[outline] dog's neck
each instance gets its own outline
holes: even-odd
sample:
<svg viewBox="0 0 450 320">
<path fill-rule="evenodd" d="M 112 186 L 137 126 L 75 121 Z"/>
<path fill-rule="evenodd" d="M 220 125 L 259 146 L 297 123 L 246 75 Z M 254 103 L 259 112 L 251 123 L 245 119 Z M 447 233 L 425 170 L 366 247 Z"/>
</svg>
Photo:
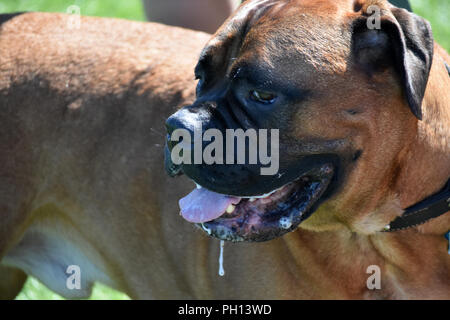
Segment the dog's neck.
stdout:
<svg viewBox="0 0 450 320">
<path fill-rule="evenodd" d="M 307 229 L 318 231 L 327 231 L 335 229 L 342 229 L 352 232 L 369 235 L 377 234 L 398 217 L 402 215 L 406 209 L 439 192 L 450 178 L 450 80 L 443 58 L 450 60 L 445 51 L 437 47 L 423 104 L 423 120 L 418 120 L 411 118 L 411 123 L 404 125 L 409 127 L 410 133 L 404 143 L 404 147 L 396 159 L 397 163 L 395 173 L 381 196 L 374 193 L 375 200 L 383 198 L 382 205 L 368 209 L 362 208 L 358 214 L 358 207 L 354 205 L 350 214 L 345 214 L 345 209 L 331 206 L 323 208 L 321 220 L 314 216 L 302 226 Z M 443 234 L 447 233 L 450 222 L 449 213 L 442 216 L 418 227 L 423 233 Z M 326 215 L 326 210 L 330 210 L 333 214 Z"/>
<path fill-rule="evenodd" d="M 450 93 L 449 86 L 450 80 L 449 75 L 444 63 L 444 59 L 441 54 L 447 54 L 437 46 L 435 56 L 423 105 L 424 111 L 424 116 L 423 121 L 419 121 L 417 125 L 417 134 L 412 144 L 410 144 L 403 160 L 402 170 L 399 175 L 394 191 L 398 195 L 402 208 L 406 208 L 439 191 L 446 183 L 450 177 Z"/>
</svg>

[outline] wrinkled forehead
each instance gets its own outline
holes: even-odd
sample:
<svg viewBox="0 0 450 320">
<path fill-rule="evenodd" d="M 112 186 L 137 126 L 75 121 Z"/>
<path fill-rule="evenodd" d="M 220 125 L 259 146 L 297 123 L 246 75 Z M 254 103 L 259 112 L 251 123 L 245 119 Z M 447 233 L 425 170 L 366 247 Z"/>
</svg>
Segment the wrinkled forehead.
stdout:
<svg viewBox="0 0 450 320">
<path fill-rule="evenodd" d="M 234 15 L 227 21 L 211 40 L 204 50 L 201 57 L 214 63 L 223 63 L 227 59 L 235 62 L 240 59 L 244 59 L 248 62 L 256 60 L 267 68 L 277 68 L 281 65 L 286 66 L 295 62 L 303 64 L 306 69 L 310 68 L 316 71 L 322 70 L 331 72 L 344 71 L 349 50 L 351 35 L 348 12 L 352 12 L 353 1 L 345 0 L 257 0 L 249 1 L 244 2 Z"/>
</svg>

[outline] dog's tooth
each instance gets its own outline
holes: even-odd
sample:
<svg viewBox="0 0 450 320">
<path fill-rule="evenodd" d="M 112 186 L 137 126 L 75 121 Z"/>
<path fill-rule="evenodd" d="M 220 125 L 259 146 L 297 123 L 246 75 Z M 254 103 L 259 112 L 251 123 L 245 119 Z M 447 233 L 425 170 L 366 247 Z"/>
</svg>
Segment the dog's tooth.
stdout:
<svg viewBox="0 0 450 320">
<path fill-rule="evenodd" d="M 201 189 L 202 187 L 198 184 L 196 182 L 196 185 L 197 189 Z"/>
<path fill-rule="evenodd" d="M 232 204 L 231 204 L 227 207 L 226 211 L 229 215 L 230 214 L 234 212 L 235 208 L 236 207 Z"/>
<path fill-rule="evenodd" d="M 274 191 L 272 192 L 267 194 L 263 196 L 263 199 L 267 199 L 267 198 L 271 197 L 272 194 L 276 192 Z"/>
<path fill-rule="evenodd" d="M 291 219 L 287 217 L 282 217 L 279 222 L 280 227 L 284 229 L 288 229 L 291 228 L 292 224 L 292 219 Z"/>
<path fill-rule="evenodd" d="M 249 201 L 252 202 L 256 201 L 256 198 L 250 198 Z"/>
</svg>

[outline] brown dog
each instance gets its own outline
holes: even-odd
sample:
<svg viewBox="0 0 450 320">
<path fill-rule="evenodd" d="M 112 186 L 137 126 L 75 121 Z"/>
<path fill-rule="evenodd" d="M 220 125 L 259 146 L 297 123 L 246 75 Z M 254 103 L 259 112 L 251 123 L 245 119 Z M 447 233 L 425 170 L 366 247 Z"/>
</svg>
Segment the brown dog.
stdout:
<svg viewBox="0 0 450 320">
<path fill-rule="evenodd" d="M 450 261 L 444 236 L 450 225 L 448 213 L 421 226 L 390 233 L 379 232 L 406 208 L 439 191 L 450 176 L 450 81 L 444 62 L 450 63 L 450 57 L 436 43 L 431 71 L 409 78 L 404 76 L 416 67 L 396 61 L 400 39 L 422 41 L 420 37 L 408 39 L 413 31 L 424 34 L 428 29 L 424 21 L 381 1 L 300 1 L 247 1 L 210 41 L 204 52 L 211 53 L 212 68 L 201 75 L 200 96 L 214 83 L 223 83 L 234 60 L 264 68 L 292 90 L 306 89 L 309 97 L 288 105 L 293 109 L 289 141 L 303 141 L 312 152 L 332 148 L 337 154 L 352 155 L 333 193 L 294 231 L 269 242 L 226 244 L 224 253 L 225 277 L 217 276 L 219 242 L 196 230 L 178 216 L 178 200 L 195 186 L 186 177 L 168 178 L 164 172 L 165 119 L 178 108 L 194 101 L 193 67 L 209 35 L 164 26 L 107 19 L 83 18 L 78 30 L 67 29 L 68 16 L 53 14 L 26 14 L 0 17 L 0 205 L 3 218 L 0 227 L 0 256 L 4 265 L 20 269 L 38 278 L 55 291 L 69 298 L 87 297 L 95 280 L 125 292 L 133 298 L 326 298 L 355 299 L 450 298 Z M 375 34 L 352 28 L 356 21 L 367 18 L 366 11 L 370 3 L 382 7 L 383 29 Z M 20 286 L 21 271 L 3 268 L 0 288 L 5 298 Z M 70 264 L 81 268 L 81 290 L 67 288 L 66 282 Z M 381 269 L 381 289 L 367 289 L 368 269 L 373 264 Z M 424 83 L 423 76 L 429 81 L 422 101 L 414 100 Z M 425 64 L 430 53 L 427 44 L 421 57 Z M 13 275 L 19 276 L 16 282 L 7 284 Z M 407 78 L 412 86 L 405 88 Z"/>
</svg>

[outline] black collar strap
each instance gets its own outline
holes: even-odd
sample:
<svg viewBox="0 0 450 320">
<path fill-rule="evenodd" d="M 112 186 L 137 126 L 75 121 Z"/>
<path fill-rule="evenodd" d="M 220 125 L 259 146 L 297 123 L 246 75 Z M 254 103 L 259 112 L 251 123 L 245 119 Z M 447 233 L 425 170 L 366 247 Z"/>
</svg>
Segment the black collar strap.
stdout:
<svg viewBox="0 0 450 320">
<path fill-rule="evenodd" d="M 450 180 L 449 180 L 443 190 L 436 194 L 431 196 L 420 202 L 406 209 L 404 213 L 389 224 L 384 229 L 385 232 L 389 232 L 401 230 L 423 224 L 424 223 L 432 219 L 440 216 L 450 211 Z"/>
</svg>

